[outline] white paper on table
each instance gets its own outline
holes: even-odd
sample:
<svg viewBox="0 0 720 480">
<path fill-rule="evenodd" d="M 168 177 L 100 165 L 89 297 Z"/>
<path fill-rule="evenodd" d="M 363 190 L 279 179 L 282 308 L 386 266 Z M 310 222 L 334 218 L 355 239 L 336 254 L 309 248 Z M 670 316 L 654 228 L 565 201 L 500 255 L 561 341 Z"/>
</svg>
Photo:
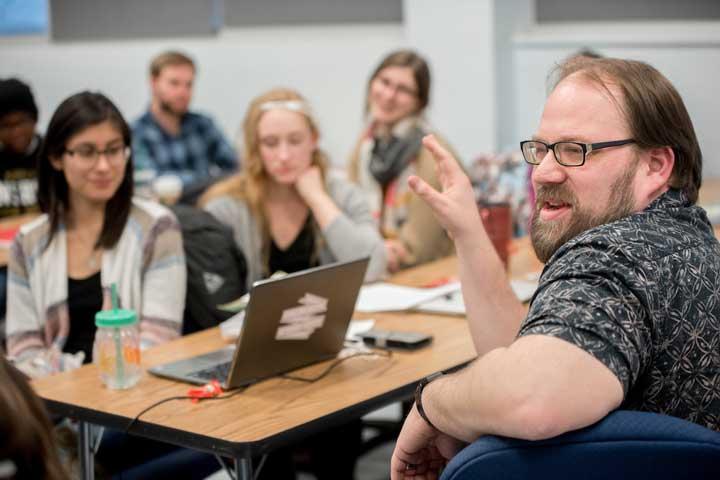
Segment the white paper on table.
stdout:
<svg viewBox="0 0 720 480">
<path fill-rule="evenodd" d="M 425 312 L 445 314 L 464 315 L 466 310 L 461 290 L 459 290 L 446 295 L 442 296 L 420 304 L 415 307 L 416 310 Z M 525 302 L 531 299 L 538 286 L 538 282 L 535 278 L 534 280 L 511 280 L 511 286 L 513 291 L 520 301 Z"/>
<path fill-rule="evenodd" d="M 460 290 L 460 282 L 453 282 L 434 288 L 419 288 L 409 287 L 386 283 L 381 282 L 364 286 L 361 289 L 356 304 L 355 311 L 369 313 L 388 311 L 403 311 L 408 310 L 420 304 L 451 293 Z"/>
<path fill-rule="evenodd" d="M 246 310 L 242 310 L 221 323 L 219 325 L 222 338 L 227 341 L 237 339 L 244 323 L 245 311 Z"/>
<path fill-rule="evenodd" d="M 358 340 L 360 339 L 359 335 L 368 331 L 372 329 L 375 323 L 375 319 L 367 319 L 363 320 L 352 320 L 347 331 L 346 336 L 346 340 Z"/>
</svg>

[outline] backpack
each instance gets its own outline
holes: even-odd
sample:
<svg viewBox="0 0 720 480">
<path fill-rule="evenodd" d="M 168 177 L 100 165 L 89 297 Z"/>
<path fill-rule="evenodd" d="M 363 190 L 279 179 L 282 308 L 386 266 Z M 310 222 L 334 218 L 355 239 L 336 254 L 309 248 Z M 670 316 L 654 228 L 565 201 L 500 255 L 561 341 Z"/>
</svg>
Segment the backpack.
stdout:
<svg viewBox="0 0 720 480">
<path fill-rule="evenodd" d="M 247 264 L 243 254 L 235 243 L 231 229 L 221 223 L 211 213 L 186 205 L 175 205 L 170 208 L 176 216 L 181 227 L 187 272 L 187 288 L 182 331 L 183 335 L 215 326 L 234 314 L 220 310 L 217 306 L 234 300 L 246 293 Z"/>
</svg>

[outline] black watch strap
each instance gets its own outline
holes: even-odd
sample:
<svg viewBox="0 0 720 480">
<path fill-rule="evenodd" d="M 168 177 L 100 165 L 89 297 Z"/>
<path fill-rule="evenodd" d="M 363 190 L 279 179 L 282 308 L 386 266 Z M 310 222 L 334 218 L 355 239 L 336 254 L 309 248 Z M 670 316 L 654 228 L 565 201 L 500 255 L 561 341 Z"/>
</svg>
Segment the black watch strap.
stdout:
<svg viewBox="0 0 720 480">
<path fill-rule="evenodd" d="M 435 426 L 429 419 L 424 410 L 422 402 L 422 393 L 426 385 L 444 374 L 443 372 L 437 372 L 421 380 L 418 384 L 415 391 L 415 402 L 416 408 L 419 414 L 432 429 L 438 430 Z"/>
</svg>

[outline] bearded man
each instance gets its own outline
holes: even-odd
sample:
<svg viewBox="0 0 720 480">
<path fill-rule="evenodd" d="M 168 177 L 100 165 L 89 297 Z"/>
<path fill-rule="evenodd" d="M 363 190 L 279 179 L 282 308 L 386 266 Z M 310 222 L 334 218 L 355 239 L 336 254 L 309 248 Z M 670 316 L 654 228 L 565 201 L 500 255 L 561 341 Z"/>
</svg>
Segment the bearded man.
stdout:
<svg viewBox="0 0 720 480">
<path fill-rule="evenodd" d="M 418 178 L 409 179 L 412 189 L 430 205 L 455 242 L 470 329 L 479 358 L 459 372 L 422 382 L 397 442 L 391 464 L 392 479 L 435 478 L 440 467 L 465 444 L 487 434 L 531 440 L 550 438 L 595 423 L 617 408 L 665 413 L 720 431 L 720 247 L 704 211 L 695 205 L 701 181 L 702 157 L 690 117 L 679 94 L 664 76 L 647 64 L 628 60 L 575 58 L 559 66 L 556 84 L 547 100 L 538 130 L 531 140 L 520 143 L 525 160 L 533 165 L 532 180 L 537 196 L 530 237 L 539 259 L 546 263 L 528 312 L 513 295 L 499 260 L 477 214 L 471 185 L 445 150 L 432 137 L 423 140 L 437 160 L 443 192 L 438 192 Z"/>
<path fill-rule="evenodd" d="M 151 170 L 157 175 L 172 174 L 180 177 L 184 186 L 209 184 L 212 179 L 234 171 L 238 168 L 238 160 L 232 147 L 210 117 L 189 111 L 196 72 L 195 64 L 191 58 L 181 52 L 169 51 L 159 55 L 152 60 L 150 67 L 150 84 L 152 96 L 149 109 L 132 124 L 133 142 L 133 153 L 136 170 Z"/>
</svg>

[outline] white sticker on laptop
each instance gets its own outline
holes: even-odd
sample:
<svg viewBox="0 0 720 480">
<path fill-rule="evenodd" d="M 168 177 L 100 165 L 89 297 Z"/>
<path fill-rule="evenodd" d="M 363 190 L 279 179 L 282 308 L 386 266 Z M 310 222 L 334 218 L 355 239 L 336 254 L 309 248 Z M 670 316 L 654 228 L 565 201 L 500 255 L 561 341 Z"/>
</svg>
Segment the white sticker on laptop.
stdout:
<svg viewBox="0 0 720 480">
<path fill-rule="evenodd" d="M 328 299 L 314 294 L 306 293 L 298 302 L 299 306 L 290 308 L 283 311 L 275 337 L 276 340 L 307 340 L 315 330 L 322 328 L 327 310 Z"/>
</svg>

